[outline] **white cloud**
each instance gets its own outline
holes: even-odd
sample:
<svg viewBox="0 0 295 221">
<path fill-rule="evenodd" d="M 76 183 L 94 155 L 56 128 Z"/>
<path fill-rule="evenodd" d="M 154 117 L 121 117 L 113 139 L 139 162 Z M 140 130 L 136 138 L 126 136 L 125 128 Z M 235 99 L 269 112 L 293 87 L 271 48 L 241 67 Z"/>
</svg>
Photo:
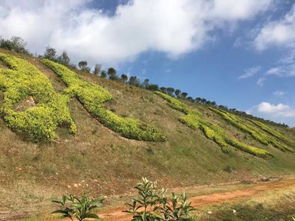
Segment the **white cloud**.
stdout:
<svg viewBox="0 0 295 221">
<path fill-rule="evenodd" d="M 258 73 L 261 69 L 261 67 L 259 66 L 254 66 L 256 67 L 252 67 L 245 70 L 243 74 L 239 76 L 239 79 L 244 79 L 249 78 L 257 74 L 258 74 Z"/>
<path fill-rule="evenodd" d="M 99 10 L 87 8 L 87 5 L 91 0 L 15 0 L 1 0 L 0 5 L 0 35 L 6 38 L 17 35 L 25 39 L 28 43 L 29 49 L 40 54 L 48 44 L 60 50 L 67 50 L 74 59 L 87 59 L 90 63 L 99 62 L 103 63 L 124 61 L 135 58 L 139 54 L 150 50 L 162 52 L 172 57 L 176 57 L 202 47 L 211 37 L 211 32 L 217 28 L 227 28 L 229 24 L 234 24 L 239 21 L 249 19 L 268 8 L 272 2 L 272 0 L 196 0 L 133 0 L 127 4 L 118 6 L 113 16 L 108 15 Z"/>
<path fill-rule="evenodd" d="M 290 52 L 281 59 L 278 61 L 276 65 L 268 69 L 265 74 L 266 78 L 268 76 L 287 77 L 295 77 L 295 50 L 291 50 Z"/>
<path fill-rule="evenodd" d="M 273 21 L 268 23 L 263 27 L 261 29 L 256 37 L 254 41 L 255 45 L 258 50 L 263 50 L 273 46 L 275 46 L 294 47 L 295 41 L 295 3 L 293 7 L 286 15 L 285 15 L 283 19 L 277 21 Z"/>
<path fill-rule="evenodd" d="M 266 73 L 266 75 L 273 75 L 281 77 L 294 77 L 295 75 L 295 63 L 293 64 L 281 64 L 272 68 L 269 69 Z"/>
<path fill-rule="evenodd" d="M 280 97 L 285 95 L 288 94 L 284 91 L 276 90 L 278 91 L 274 91 L 273 94 L 275 96 Z"/>
<path fill-rule="evenodd" d="M 259 104 L 257 108 L 258 112 L 263 113 L 282 113 L 282 111 L 285 111 L 289 109 L 290 107 L 287 105 L 281 104 L 273 105 L 267 102 L 263 102 Z"/>
<path fill-rule="evenodd" d="M 272 104 L 268 102 L 261 102 L 261 103 L 253 107 L 249 110 L 247 112 L 251 114 L 257 115 L 268 119 L 283 123 L 286 123 L 294 127 L 295 123 L 295 108 L 293 108 L 288 105 L 280 103 L 278 104 Z"/>
<path fill-rule="evenodd" d="M 260 77 L 256 82 L 257 85 L 261 87 L 263 86 L 266 79 L 265 77 Z"/>
</svg>

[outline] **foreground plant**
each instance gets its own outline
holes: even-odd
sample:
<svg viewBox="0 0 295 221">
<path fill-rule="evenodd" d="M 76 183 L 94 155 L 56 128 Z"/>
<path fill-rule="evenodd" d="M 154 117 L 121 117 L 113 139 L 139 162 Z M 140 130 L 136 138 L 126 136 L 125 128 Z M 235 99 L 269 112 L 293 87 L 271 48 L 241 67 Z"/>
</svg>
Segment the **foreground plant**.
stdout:
<svg viewBox="0 0 295 221">
<path fill-rule="evenodd" d="M 129 207 L 125 212 L 133 215 L 132 221 L 188 221 L 192 220 L 191 213 L 194 209 L 188 201 L 185 194 L 179 195 L 172 193 L 172 197 L 166 197 L 166 189 L 157 190 L 157 182 L 152 182 L 145 178 L 142 178 L 142 181 L 135 186 L 135 188 L 138 192 L 138 196 L 136 198 L 132 199 L 131 203 L 125 204 Z"/>
<path fill-rule="evenodd" d="M 81 198 L 71 195 L 63 195 L 61 199 L 56 199 L 51 201 L 57 204 L 61 207 L 60 209 L 53 212 L 54 213 L 62 214 L 63 218 L 69 218 L 74 221 L 74 217 L 80 221 L 82 221 L 88 218 L 96 219 L 100 219 L 99 218 L 95 213 L 92 213 L 93 210 L 101 206 L 102 201 L 103 203 L 104 197 L 100 197 L 95 199 L 90 198 L 85 195 L 81 196 Z"/>
</svg>

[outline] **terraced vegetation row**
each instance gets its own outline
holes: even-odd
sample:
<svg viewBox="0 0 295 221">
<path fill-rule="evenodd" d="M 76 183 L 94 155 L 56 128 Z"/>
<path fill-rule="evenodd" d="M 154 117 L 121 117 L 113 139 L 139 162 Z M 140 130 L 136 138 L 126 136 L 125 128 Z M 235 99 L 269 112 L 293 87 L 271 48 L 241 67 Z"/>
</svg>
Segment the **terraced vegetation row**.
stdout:
<svg viewBox="0 0 295 221">
<path fill-rule="evenodd" d="M 265 145 L 269 145 L 270 144 L 279 149 L 283 151 L 288 151 L 293 152 L 292 148 L 288 147 L 287 145 L 292 143 L 291 138 L 288 138 L 282 134 L 267 126 L 260 122 L 254 120 L 250 120 L 254 123 L 259 127 L 253 126 L 248 122 L 247 122 L 236 115 L 224 111 L 219 109 L 213 108 L 209 109 L 219 114 L 226 120 L 232 124 L 236 127 L 248 133 L 255 139 L 261 143 Z M 288 144 L 284 144 L 285 141 Z M 264 132 L 269 132 L 267 133 Z"/>
<path fill-rule="evenodd" d="M 204 117 L 198 112 L 194 110 L 191 110 L 188 106 L 184 104 L 180 101 L 168 95 L 161 92 L 154 92 L 158 95 L 165 99 L 171 107 L 185 114 L 184 116 L 179 117 L 179 120 L 185 124 L 189 127 L 193 129 L 201 129 L 204 133 L 207 138 L 212 140 L 216 142 L 221 148 L 224 152 L 228 152 L 231 145 L 241 150 L 260 157 L 266 157 L 272 154 L 263 149 L 252 146 L 241 142 L 227 135 L 225 131 L 220 127 L 204 119 Z"/>
</svg>

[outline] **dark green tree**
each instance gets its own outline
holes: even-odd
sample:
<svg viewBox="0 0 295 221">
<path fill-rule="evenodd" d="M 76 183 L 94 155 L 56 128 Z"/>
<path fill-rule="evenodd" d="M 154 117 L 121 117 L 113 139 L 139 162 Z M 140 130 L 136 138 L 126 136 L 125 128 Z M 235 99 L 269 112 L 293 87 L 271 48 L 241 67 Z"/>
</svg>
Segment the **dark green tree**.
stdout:
<svg viewBox="0 0 295 221">
<path fill-rule="evenodd" d="M 108 69 L 107 73 L 109 77 L 109 79 L 113 80 L 117 80 L 117 75 L 116 77 L 117 72 L 116 69 L 115 69 L 111 67 L 111 68 Z"/>
<path fill-rule="evenodd" d="M 176 89 L 175 92 L 176 97 L 180 97 L 179 96 L 181 92 L 179 89 Z"/>
<path fill-rule="evenodd" d="M 150 84 L 148 88 L 147 89 L 152 91 L 156 91 L 159 90 L 159 86 L 156 84 Z"/>
<path fill-rule="evenodd" d="M 189 93 L 183 92 L 182 92 L 180 96 L 181 98 L 186 99 L 186 98 L 188 94 Z"/>
<path fill-rule="evenodd" d="M 48 47 L 47 47 L 45 52 L 44 53 L 43 57 L 47 59 L 55 61 L 57 60 L 56 49 Z"/>
<path fill-rule="evenodd" d="M 100 74 L 101 78 L 106 78 L 107 76 L 107 75 L 106 71 L 102 70 L 101 72 L 101 76 Z"/>
<path fill-rule="evenodd" d="M 121 80 L 124 84 L 125 83 L 128 81 L 128 76 L 126 74 L 122 74 L 121 76 Z"/>
<path fill-rule="evenodd" d="M 138 86 L 137 87 L 141 84 L 140 83 L 139 79 L 135 76 L 131 76 L 129 79 L 129 84 L 134 86 Z"/>
<path fill-rule="evenodd" d="M 173 94 L 175 90 L 174 88 L 170 87 L 167 88 L 167 93 L 171 96 L 173 96 Z"/>
<path fill-rule="evenodd" d="M 86 65 L 88 65 L 88 62 L 86 61 L 80 61 L 78 64 L 79 67 L 81 71 L 88 72 L 90 72 L 90 68 Z"/>
<path fill-rule="evenodd" d="M 160 87 L 160 91 L 167 94 L 167 88 L 165 87 Z"/>
</svg>

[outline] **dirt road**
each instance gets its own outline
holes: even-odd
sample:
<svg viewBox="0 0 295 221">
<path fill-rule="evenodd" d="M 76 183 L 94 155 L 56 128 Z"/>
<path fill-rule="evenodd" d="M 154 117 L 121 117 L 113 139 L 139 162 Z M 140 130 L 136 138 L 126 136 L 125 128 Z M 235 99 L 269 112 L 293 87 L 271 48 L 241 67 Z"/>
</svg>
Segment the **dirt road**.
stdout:
<svg viewBox="0 0 295 221">
<path fill-rule="evenodd" d="M 193 197 L 189 198 L 195 208 L 196 207 L 213 204 L 223 203 L 228 202 L 245 197 L 248 197 L 256 195 L 262 192 L 271 191 L 292 186 L 295 186 L 295 179 L 289 179 L 287 180 L 283 180 L 265 183 L 261 183 L 250 187 L 239 190 L 224 192 L 198 196 Z M 130 216 L 122 211 L 126 209 L 125 207 L 119 207 L 99 213 L 99 216 L 103 218 L 104 221 L 129 221 L 131 220 Z"/>
</svg>

